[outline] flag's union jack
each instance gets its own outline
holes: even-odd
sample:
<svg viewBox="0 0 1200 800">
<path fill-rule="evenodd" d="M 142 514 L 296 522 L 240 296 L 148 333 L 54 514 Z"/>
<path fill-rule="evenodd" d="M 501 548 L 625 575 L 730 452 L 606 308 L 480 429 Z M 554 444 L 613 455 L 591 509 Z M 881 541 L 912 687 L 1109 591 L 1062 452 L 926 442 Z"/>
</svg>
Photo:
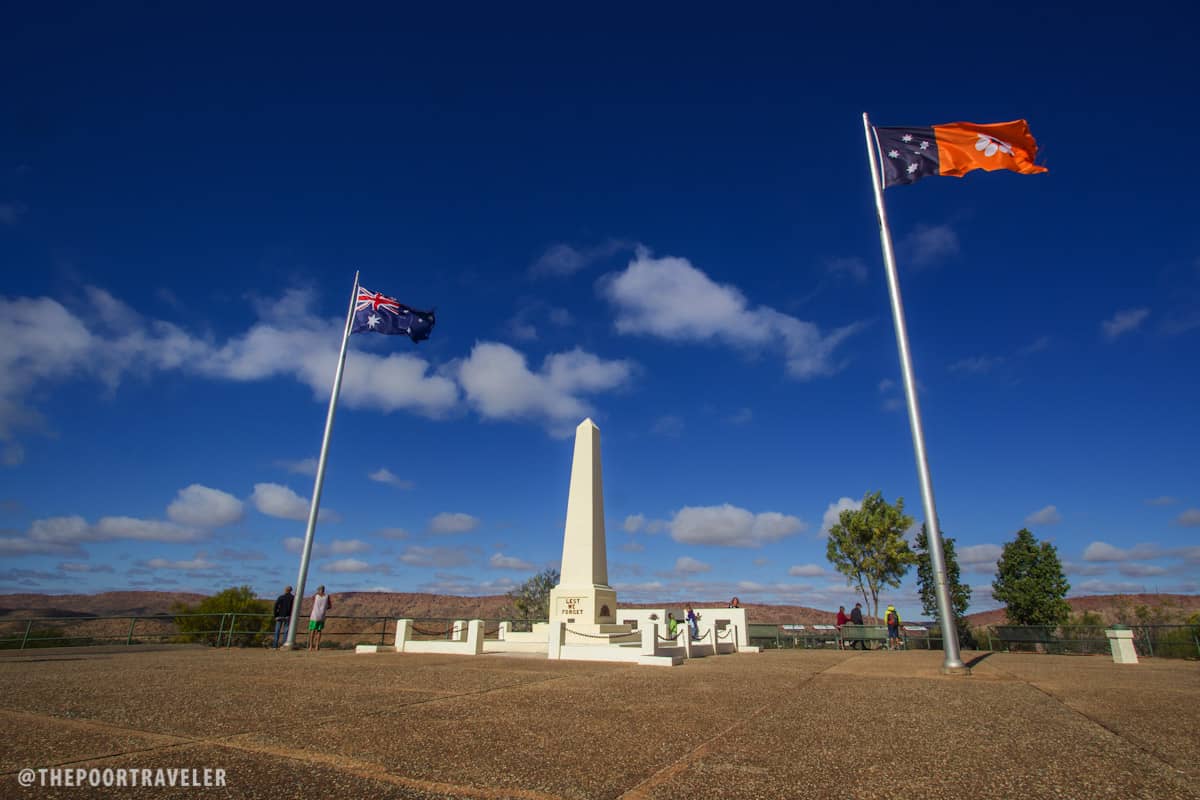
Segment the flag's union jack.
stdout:
<svg viewBox="0 0 1200 800">
<path fill-rule="evenodd" d="M 357 298 L 356 311 L 360 311 L 369 308 L 373 311 L 377 311 L 381 308 L 394 314 L 400 313 L 401 304 L 393 298 L 360 287 Z"/>
</svg>

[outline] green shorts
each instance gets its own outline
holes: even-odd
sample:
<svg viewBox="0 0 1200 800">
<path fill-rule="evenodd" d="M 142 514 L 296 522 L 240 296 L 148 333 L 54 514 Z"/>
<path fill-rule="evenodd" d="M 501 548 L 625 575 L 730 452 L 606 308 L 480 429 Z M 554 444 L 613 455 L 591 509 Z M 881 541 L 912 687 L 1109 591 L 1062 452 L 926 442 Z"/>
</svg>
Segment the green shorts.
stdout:
<svg viewBox="0 0 1200 800">
<path fill-rule="evenodd" d="M 322 631 L 324 626 L 324 620 L 309 620 L 308 631 Z"/>
</svg>

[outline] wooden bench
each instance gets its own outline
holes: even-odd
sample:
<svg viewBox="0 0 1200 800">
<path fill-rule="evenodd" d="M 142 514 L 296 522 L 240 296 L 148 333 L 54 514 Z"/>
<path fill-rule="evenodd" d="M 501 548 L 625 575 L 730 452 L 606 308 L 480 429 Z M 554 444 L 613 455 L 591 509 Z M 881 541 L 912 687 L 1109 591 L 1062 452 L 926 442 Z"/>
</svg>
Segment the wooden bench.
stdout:
<svg viewBox="0 0 1200 800">
<path fill-rule="evenodd" d="M 886 646 L 888 642 L 888 631 L 886 625 L 844 625 L 840 632 L 843 647 L 849 649 L 856 643 L 861 642 L 865 649 L 871 649 L 871 643 L 880 642 L 882 646 Z"/>
</svg>

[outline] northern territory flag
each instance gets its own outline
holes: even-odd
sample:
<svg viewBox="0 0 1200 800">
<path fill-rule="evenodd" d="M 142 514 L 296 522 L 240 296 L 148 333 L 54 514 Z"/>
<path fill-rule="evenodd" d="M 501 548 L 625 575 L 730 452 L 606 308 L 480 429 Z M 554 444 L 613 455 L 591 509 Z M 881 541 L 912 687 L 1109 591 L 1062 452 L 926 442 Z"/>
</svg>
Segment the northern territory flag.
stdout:
<svg viewBox="0 0 1200 800">
<path fill-rule="evenodd" d="M 1009 170 L 1024 174 L 1046 173 L 1047 169 L 1034 163 L 1037 153 L 1037 145 L 1024 119 L 1010 122 L 987 124 L 961 122 L 927 127 L 874 127 L 877 150 L 884 178 L 884 187 L 914 183 L 923 177 L 940 175 L 960 177 L 973 170 Z"/>
</svg>

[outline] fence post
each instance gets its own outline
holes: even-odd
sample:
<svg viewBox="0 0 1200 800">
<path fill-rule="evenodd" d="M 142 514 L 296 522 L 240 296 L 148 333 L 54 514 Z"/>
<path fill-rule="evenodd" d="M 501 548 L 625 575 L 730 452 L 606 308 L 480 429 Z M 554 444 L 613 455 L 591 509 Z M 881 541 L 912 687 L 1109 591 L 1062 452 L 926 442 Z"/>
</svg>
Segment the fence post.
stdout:
<svg viewBox="0 0 1200 800">
<path fill-rule="evenodd" d="M 387 622 L 387 618 L 385 616 L 384 618 L 380 618 L 381 626 L 379 646 L 384 646 Z"/>
<path fill-rule="evenodd" d="M 126 642 L 127 646 L 132 645 L 133 639 L 134 628 L 136 624 L 138 618 L 135 616 L 131 617 L 131 622 Z"/>
<path fill-rule="evenodd" d="M 231 613 L 230 626 L 227 639 L 227 649 L 231 649 L 233 633 L 236 623 L 237 612 Z"/>
<path fill-rule="evenodd" d="M 33 619 L 29 619 L 25 630 L 21 644 L 19 649 L 24 650 L 32 627 Z"/>
</svg>

